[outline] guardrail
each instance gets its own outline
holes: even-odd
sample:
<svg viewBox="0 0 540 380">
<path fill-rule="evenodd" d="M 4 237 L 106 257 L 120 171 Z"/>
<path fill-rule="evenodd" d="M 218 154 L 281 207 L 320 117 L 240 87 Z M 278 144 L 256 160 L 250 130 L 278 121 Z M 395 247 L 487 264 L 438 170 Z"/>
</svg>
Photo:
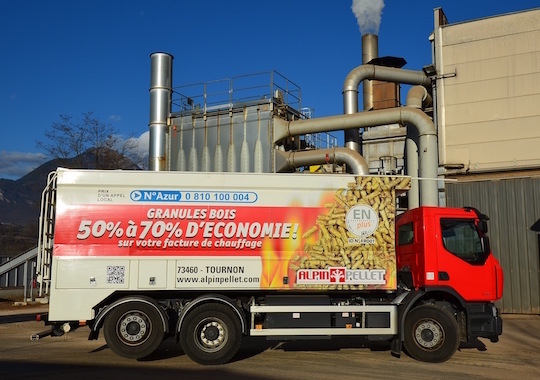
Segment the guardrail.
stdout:
<svg viewBox="0 0 540 380">
<path fill-rule="evenodd" d="M 32 298 L 33 294 L 32 290 L 37 256 L 38 249 L 36 247 L 10 259 L 6 262 L 0 265 L 0 287 L 23 286 L 24 288 L 24 298 Z"/>
</svg>

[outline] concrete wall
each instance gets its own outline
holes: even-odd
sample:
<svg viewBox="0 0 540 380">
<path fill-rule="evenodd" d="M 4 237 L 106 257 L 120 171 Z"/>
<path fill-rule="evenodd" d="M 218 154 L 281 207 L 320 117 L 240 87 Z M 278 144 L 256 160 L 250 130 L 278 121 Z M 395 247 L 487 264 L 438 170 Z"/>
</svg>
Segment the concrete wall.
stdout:
<svg viewBox="0 0 540 380">
<path fill-rule="evenodd" d="M 537 150 L 540 145 L 540 26 L 540 9 L 527 11 L 461 23 L 436 26 L 434 33 L 435 65 L 437 69 L 437 110 L 440 164 L 449 167 L 462 167 L 463 171 L 472 172 L 515 170 L 540 166 L 540 155 Z"/>
</svg>

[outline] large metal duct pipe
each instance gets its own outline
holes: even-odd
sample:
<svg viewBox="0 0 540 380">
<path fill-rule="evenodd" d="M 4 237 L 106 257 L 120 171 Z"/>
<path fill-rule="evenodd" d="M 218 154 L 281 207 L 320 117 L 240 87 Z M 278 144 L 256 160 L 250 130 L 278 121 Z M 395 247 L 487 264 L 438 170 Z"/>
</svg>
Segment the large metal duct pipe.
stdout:
<svg viewBox="0 0 540 380">
<path fill-rule="evenodd" d="M 419 175 L 423 179 L 420 183 L 420 197 L 422 205 L 431 206 L 438 206 L 437 174 L 438 164 L 436 131 L 432 120 L 423 112 L 417 109 L 408 107 L 395 108 L 311 119 L 288 121 L 275 118 L 274 123 L 274 143 L 287 137 L 312 133 L 363 128 L 398 123 L 414 126 L 418 133 L 420 146 L 419 157 Z"/>
<path fill-rule="evenodd" d="M 320 165 L 332 163 L 341 164 L 346 164 L 352 174 L 361 175 L 369 175 L 369 168 L 367 163 L 364 158 L 359 153 L 347 148 L 334 147 L 336 148 L 301 151 L 294 152 L 290 151 L 276 151 L 276 164 L 277 172 L 288 172 L 303 166 Z"/>
<path fill-rule="evenodd" d="M 352 114 L 358 112 L 358 89 L 360 82 L 366 79 L 374 79 L 389 82 L 417 85 L 427 87 L 431 87 L 431 80 L 421 71 L 408 70 L 383 66 L 369 65 L 362 65 L 353 69 L 347 76 L 344 82 L 343 89 L 344 114 Z"/>
<path fill-rule="evenodd" d="M 172 105 L 172 66 L 173 56 L 166 53 L 153 53 L 151 56 L 150 107 L 149 134 L 149 170 L 156 171 L 166 171 L 166 165 L 168 122 L 168 118 L 170 114 Z"/>
<path fill-rule="evenodd" d="M 419 174 L 418 159 L 418 143 L 419 137 L 416 129 L 407 127 L 407 136 L 405 142 L 406 174 L 412 177 L 411 180 L 411 186 L 408 195 L 408 208 L 411 209 L 418 207 L 420 204 L 420 195 L 418 178 Z M 431 97 L 425 87 L 421 86 L 414 86 L 408 91 L 406 103 L 408 107 L 410 107 L 421 110 L 431 105 L 432 101 Z"/>
</svg>

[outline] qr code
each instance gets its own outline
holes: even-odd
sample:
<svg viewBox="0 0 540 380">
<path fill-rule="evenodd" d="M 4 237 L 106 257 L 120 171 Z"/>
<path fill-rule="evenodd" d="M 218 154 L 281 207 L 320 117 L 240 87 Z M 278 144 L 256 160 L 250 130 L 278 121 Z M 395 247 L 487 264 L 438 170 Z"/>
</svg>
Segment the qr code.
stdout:
<svg viewBox="0 0 540 380">
<path fill-rule="evenodd" d="M 107 284 L 124 284 L 125 272 L 125 266 L 107 266 Z"/>
</svg>

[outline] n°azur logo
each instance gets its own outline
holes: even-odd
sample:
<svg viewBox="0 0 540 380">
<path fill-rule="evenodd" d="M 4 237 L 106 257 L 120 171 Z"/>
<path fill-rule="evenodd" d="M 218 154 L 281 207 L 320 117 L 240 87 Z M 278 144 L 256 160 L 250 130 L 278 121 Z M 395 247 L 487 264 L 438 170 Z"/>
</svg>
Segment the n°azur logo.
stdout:
<svg viewBox="0 0 540 380">
<path fill-rule="evenodd" d="M 135 190 L 130 193 L 130 198 L 132 201 L 139 202 L 179 202 L 182 198 L 182 194 L 180 191 L 168 190 Z"/>
<path fill-rule="evenodd" d="M 142 199 L 142 195 L 141 191 L 137 190 L 136 191 L 132 191 L 130 195 L 131 200 L 136 201 L 140 201 Z"/>
</svg>

